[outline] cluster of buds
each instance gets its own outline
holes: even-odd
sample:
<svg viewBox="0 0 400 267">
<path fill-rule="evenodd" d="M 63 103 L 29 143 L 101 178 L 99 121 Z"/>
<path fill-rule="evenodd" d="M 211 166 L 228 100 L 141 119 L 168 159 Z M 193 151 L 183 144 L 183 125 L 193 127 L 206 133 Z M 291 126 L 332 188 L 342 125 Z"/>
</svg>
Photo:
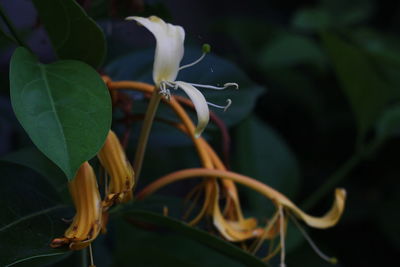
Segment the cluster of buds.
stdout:
<svg viewBox="0 0 400 267">
<path fill-rule="evenodd" d="M 74 179 L 69 182 L 69 189 L 76 211 L 76 213 L 69 227 L 65 232 L 63 237 L 54 239 L 51 244 L 52 247 L 68 246 L 72 250 L 79 250 L 88 246 L 98 235 L 102 229 L 104 230 L 107 213 L 108 208 L 114 204 L 119 203 L 126 202 L 132 199 L 132 190 L 134 183 L 134 174 L 133 169 L 127 160 L 122 147 L 117 137 L 114 132 L 110 130 L 103 147 L 98 154 L 100 162 L 110 177 L 109 183 L 106 190 L 103 202 L 99 192 L 96 176 L 91 166 L 88 162 L 84 162 L 79 169 Z"/>
</svg>

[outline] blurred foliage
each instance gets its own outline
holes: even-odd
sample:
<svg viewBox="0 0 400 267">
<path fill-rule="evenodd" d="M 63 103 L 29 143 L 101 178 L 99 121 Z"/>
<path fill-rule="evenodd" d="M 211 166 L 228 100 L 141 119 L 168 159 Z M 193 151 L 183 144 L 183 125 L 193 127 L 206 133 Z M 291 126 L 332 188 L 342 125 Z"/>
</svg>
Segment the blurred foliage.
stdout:
<svg viewBox="0 0 400 267">
<path fill-rule="evenodd" d="M 345 187 L 350 194 L 344 219 L 337 227 L 328 231 L 309 231 L 311 236 L 323 251 L 338 258 L 340 266 L 369 266 L 390 265 L 400 251 L 399 182 L 397 156 L 400 146 L 400 47 L 399 26 L 400 4 L 390 1 L 365 0 L 265 1 L 205 1 L 189 3 L 178 1 L 108 1 L 104 0 L 78 1 L 82 9 L 72 1 L 70 24 L 58 14 L 47 12 L 47 0 L 33 0 L 58 58 L 82 60 L 114 78 L 150 81 L 153 50 L 146 49 L 151 39 L 138 30 L 134 33 L 120 21 L 124 16 L 156 14 L 175 23 L 184 25 L 193 44 L 187 51 L 185 61 L 189 62 L 200 55 L 201 41 L 211 42 L 213 54 L 189 72 L 181 71 L 182 80 L 196 82 L 239 82 L 240 91 L 225 91 L 220 96 L 211 92 L 206 96 L 212 102 L 221 103 L 228 97 L 233 99 L 233 106 L 225 113 L 215 112 L 229 128 L 232 135 L 230 161 L 233 170 L 255 177 L 284 193 L 314 213 L 321 212 L 335 186 Z M 0 265 L 6 265 L 41 255 L 49 255 L 26 262 L 33 266 L 44 266 L 56 262 L 55 266 L 76 266 L 82 262 L 82 255 L 56 251 L 48 247 L 51 238 L 61 233 L 66 226 L 61 219 L 73 213 L 63 205 L 71 203 L 66 193 L 65 177 L 61 170 L 32 145 L 16 122 L 8 103 L 8 74 L 5 70 L 0 80 L 2 86 L 0 114 L 0 151 L 2 155 L 0 187 L 0 205 L 5 211 L 0 216 Z M 133 262 L 139 266 L 195 266 L 204 265 L 255 266 L 260 263 L 257 259 L 216 237 L 176 221 L 182 214 L 181 201 L 191 184 L 183 184 L 174 189 L 167 188 L 154 198 L 154 205 L 136 203 L 115 212 L 108 234 L 95 242 L 94 248 L 97 266 L 129 266 Z M 156 122 L 145 161 L 143 183 L 147 183 L 164 174 L 183 167 L 196 167 L 199 162 L 188 139 L 168 126 Z M 328 266 L 309 247 L 295 228 L 290 226 L 288 238 L 288 266 Z M 245 213 L 265 220 L 272 208 L 259 196 L 240 187 Z M 0 26 L 0 47 L 7 60 L 1 64 L 4 71 L 7 67 L 11 49 L 16 41 L 4 23 Z M 204 135 L 221 153 L 221 136 L 216 126 L 210 125 Z M 65 43 L 60 41 L 65 33 L 52 30 L 55 25 L 72 26 L 72 37 Z M 133 110 L 140 115 L 144 112 L 143 98 L 133 94 Z M 139 125 L 134 125 L 128 149 L 130 157 L 135 146 Z M 173 218 L 158 216 L 163 208 L 158 197 L 167 203 Z M 175 120 L 173 114 L 161 107 L 159 117 Z M 39 51 L 44 48 L 32 46 L 35 36 L 27 34 L 32 51 Z M 84 14 L 84 10 L 102 26 L 103 34 L 92 20 Z M 72 22 L 74 16 L 84 20 L 84 26 Z M 166 194 L 177 195 L 177 199 L 165 198 Z M 197 11 L 188 15 L 188 5 Z M 121 125 L 115 122 L 114 128 L 121 132 Z M 104 38 L 107 42 L 108 51 L 106 56 Z M 132 220 L 124 220 L 127 215 L 132 215 Z M 30 29 L 36 29 L 39 25 L 29 25 Z M 92 45 L 97 39 L 102 45 Z M 11 16 L 14 23 L 19 19 Z M 86 37 L 87 30 L 93 34 Z M 20 33 L 28 30 L 22 27 Z"/>
<path fill-rule="evenodd" d="M 270 4 L 275 8 L 287 11 L 284 24 L 271 19 L 251 18 L 243 16 L 238 19 L 222 19 L 215 22 L 212 27 L 216 32 L 225 34 L 234 47 L 226 54 L 244 63 L 252 79 L 268 86 L 269 91 L 259 102 L 255 111 L 263 120 L 277 129 L 291 145 L 300 164 L 303 175 L 299 198 L 304 200 L 305 207 L 319 209 L 315 204 L 335 186 L 340 185 L 349 189 L 349 199 L 345 220 L 335 229 L 327 233 L 314 233 L 320 246 L 339 258 L 339 262 L 345 266 L 374 266 L 393 261 L 400 250 L 398 231 L 394 225 L 399 223 L 398 218 L 384 216 L 382 210 L 394 214 L 387 209 L 399 204 L 396 196 L 399 171 L 396 162 L 400 124 L 398 111 L 399 105 L 399 65 L 397 61 L 400 53 L 396 18 L 400 11 L 398 3 L 383 1 L 334 1 L 327 0 L 304 4 L 297 2 L 298 7 L 285 8 L 286 1 Z M 311 249 L 300 247 L 289 255 L 288 265 L 295 265 L 299 262 L 305 266 L 325 266 L 321 263 L 310 258 Z M 367 231 L 374 236 L 371 241 L 362 231 Z M 363 253 L 352 253 L 354 247 Z"/>
</svg>

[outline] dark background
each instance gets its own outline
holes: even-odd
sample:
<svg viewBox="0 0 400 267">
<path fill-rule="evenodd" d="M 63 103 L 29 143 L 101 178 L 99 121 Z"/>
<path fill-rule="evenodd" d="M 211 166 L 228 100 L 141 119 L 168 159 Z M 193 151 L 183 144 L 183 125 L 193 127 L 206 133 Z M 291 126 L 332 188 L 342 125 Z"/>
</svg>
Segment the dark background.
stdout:
<svg viewBox="0 0 400 267">
<path fill-rule="evenodd" d="M 131 50 L 133 45 L 147 47 L 151 38 L 136 39 L 129 26 L 120 22 L 125 16 L 135 14 L 144 15 L 155 14 L 186 29 L 188 42 L 198 45 L 209 42 L 214 53 L 234 62 L 256 83 L 266 88 L 265 93 L 259 98 L 254 113 L 265 123 L 274 129 L 283 139 L 294 155 L 300 169 L 300 182 L 294 186 L 297 193 L 293 200 L 312 214 L 319 214 L 325 211 L 331 200 L 333 188 L 339 186 L 347 189 L 348 195 L 345 214 L 337 226 L 328 230 L 310 230 L 309 234 L 323 251 L 338 258 L 341 266 L 387 266 L 397 263 L 400 249 L 400 192 L 398 158 L 400 146 L 399 137 L 399 114 L 389 112 L 398 108 L 400 92 L 400 40 L 399 36 L 400 6 L 399 1 L 358 0 L 282 1 L 213 1 L 209 0 L 197 1 L 80 1 L 81 5 L 102 25 L 108 39 L 108 57 L 105 64 Z M 35 14 L 35 10 L 28 0 L 0 1 L 4 9 L 28 41 L 33 50 L 45 61 L 53 60 L 49 42 Z M 18 148 L 29 142 L 10 121 L 14 120 L 8 100 L 7 67 L 13 47 L 2 46 L 1 63 L 2 68 L 0 110 L 0 156 Z M 309 247 L 306 242 L 299 242 L 296 246 L 288 252 L 287 260 L 288 266 L 328 266 Z M 344 51 L 327 42 L 326 34 L 334 35 L 355 49 Z M 383 104 L 376 109 L 374 99 L 368 99 L 371 94 L 387 96 Z M 371 73 L 380 79 L 377 87 L 365 84 Z M 363 118 L 369 122 L 368 127 L 360 129 L 359 112 L 366 114 Z M 233 144 L 232 153 L 236 151 L 237 131 L 232 127 Z M 361 55 L 369 65 L 352 64 Z M 382 126 L 389 116 L 390 130 Z M 350 51 L 357 51 L 361 54 L 353 55 Z M 315 192 L 322 192 L 319 197 Z"/>
</svg>

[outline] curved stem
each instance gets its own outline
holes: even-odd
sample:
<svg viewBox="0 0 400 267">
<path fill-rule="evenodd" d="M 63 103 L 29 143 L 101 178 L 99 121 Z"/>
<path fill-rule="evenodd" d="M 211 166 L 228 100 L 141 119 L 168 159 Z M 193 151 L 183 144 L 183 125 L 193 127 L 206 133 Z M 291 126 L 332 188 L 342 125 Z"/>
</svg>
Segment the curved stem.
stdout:
<svg viewBox="0 0 400 267">
<path fill-rule="evenodd" d="M 148 141 L 149 136 L 154 120 L 154 118 L 158 108 L 158 106 L 162 97 L 159 93 L 154 90 L 149 103 L 145 116 L 142 128 L 140 134 L 137 148 L 136 150 L 133 168 L 135 172 L 135 177 L 136 182 L 139 180 L 143 163 L 144 156 Z"/>
<path fill-rule="evenodd" d="M 192 169 L 188 169 L 175 172 L 160 178 L 146 187 L 137 195 L 137 199 L 142 199 L 147 196 L 154 193 L 159 189 L 171 183 L 186 179 L 202 177 L 219 177 L 225 179 L 231 180 L 240 184 L 242 184 L 262 194 L 270 199 L 275 202 L 279 199 L 284 199 L 289 201 L 284 195 L 272 188 L 256 180 L 246 176 L 232 172 L 228 171 L 218 170 L 199 168 L 194 168 Z"/>
<path fill-rule="evenodd" d="M 232 181 L 246 186 L 260 193 L 268 198 L 277 205 L 281 205 L 290 210 L 298 217 L 302 219 L 305 223 L 312 227 L 319 228 L 326 228 L 331 227 L 337 223 L 343 213 L 346 195 L 345 189 L 336 189 L 335 194 L 335 200 L 330 210 L 323 217 L 316 217 L 308 215 L 299 208 L 283 194 L 257 180 L 251 178 L 243 175 L 228 171 L 199 168 L 192 169 L 188 169 L 175 172 L 160 178 L 143 189 L 137 196 L 138 200 L 153 193 L 162 187 L 174 182 L 181 180 L 193 178 L 204 177 L 211 179 L 215 179 L 215 178 L 232 180 Z"/>
</svg>

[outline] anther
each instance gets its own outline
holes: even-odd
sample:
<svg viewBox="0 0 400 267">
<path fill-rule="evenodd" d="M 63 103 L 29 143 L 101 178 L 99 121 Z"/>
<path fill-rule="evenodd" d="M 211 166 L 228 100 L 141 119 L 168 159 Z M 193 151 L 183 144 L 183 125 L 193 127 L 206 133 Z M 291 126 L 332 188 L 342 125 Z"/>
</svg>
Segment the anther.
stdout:
<svg viewBox="0 0 400 267">
<path fill-rule="evenodd" d="M 231 87 L 235 87 L 235 89 L 239 89 L 239 85 L 236 83 L 231 83 L 233 82 L 229 83 L 225 83 L 224 86 L 226 88 Z"/>
<path fill-rule="evenodd" d="M 168 100 L 170 100 L 171 94 L 169 89 L 167 89 L 167 86 L 171 86 L 172 85 L 167 82 L 164 81 L 160 83 L 159 90 L 159 94 L 160 94 L 166 98 Z"/>
</svg>

